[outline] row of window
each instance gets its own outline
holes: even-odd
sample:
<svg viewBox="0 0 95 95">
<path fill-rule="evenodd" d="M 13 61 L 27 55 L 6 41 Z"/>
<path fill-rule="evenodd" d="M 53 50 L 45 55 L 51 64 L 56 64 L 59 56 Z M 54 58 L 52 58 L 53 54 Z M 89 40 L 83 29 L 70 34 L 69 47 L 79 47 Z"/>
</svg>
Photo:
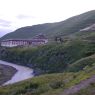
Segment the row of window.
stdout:
<svg viewBox="0 0 95 95">
<path fill-rule="evenodd" d="M 42 41 L 44 42 L 32 42 L 20 41 L 19 42 L 15 41 L 11 41 L 9 42 L 3 42 L 1 43 L 2 47 L 4 45 L 28 45 L 35 44 L 33 45 L 40 44 L 44 44 L 46 42 Z"/>
</svg>

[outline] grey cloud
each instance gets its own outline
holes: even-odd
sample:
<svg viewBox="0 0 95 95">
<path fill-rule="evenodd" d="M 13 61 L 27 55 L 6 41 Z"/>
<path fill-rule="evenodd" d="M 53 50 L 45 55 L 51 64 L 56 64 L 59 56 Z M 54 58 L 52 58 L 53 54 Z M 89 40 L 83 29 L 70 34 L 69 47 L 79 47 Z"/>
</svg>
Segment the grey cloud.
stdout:
<svg viewBox="0 0 95 95">
<path fill-rule="evenodd" d="M 20 19 L 26 19 L 33 18 L 37 18 L 34 16 L 25 15 L 21 14 L 22 15 L 18 15 L 17 18 Z"/>
<path fill-rule="evenodd" d="M 0 19 L 0 26 L 3 27 L 7 27 L 11 26 L 11 22 L 3 19 Z"/>
</svg>

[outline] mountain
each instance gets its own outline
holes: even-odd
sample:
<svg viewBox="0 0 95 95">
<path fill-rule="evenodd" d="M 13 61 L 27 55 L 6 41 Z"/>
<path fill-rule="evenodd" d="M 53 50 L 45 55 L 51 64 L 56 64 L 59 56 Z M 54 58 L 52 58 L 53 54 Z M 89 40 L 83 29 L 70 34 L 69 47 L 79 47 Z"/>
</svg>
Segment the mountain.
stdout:
<svg viewBox="0 0 95 95">
<path fill-rule="evenodd" d="M 24 27 L 17 30 L 12 33 L 10 33 L 1 38 L 2 39 L 12 38 L 13 37 L 14 39 L 19 38 L 30 38 L 36 35 L 37 34 L 42 33 L 46 35 L 47 37 L 52 38 L 56 36 L 66 37 L 70 39 L 71 38 L 73 39 L 68 41 L 64 43 L 55 43 L 44 45 L 45 46 L 33 47 L 22 48 L 16 47 L 10 48 L 0 47 L 0 60 L 4 60 L 16 64 L 24 65 L 29 67 L 33 69 L 35 71 L 33 72 L 36 76 L 34 78 L 22 81 L 11 85 L 3 86 L 0 87 L 0 95 L 94 95 L 95 93 L 95 12 L 94 10 L 83 14 L 73 17 L 61 22 L 44 24 L 32 26 Z M 0 72 L 0 75 L 4 73 Z"/>
<path fill-rule="evenodd" d="M 88 12 L 75 16 L 60 22 L 52 23 L 41 24 L 32 26 L 23 27 L 16 30 L 12 32 L 7 34 L 1 38 L 1 40 L 4 39 L 14 39 L 21 38 L 19 39 L 24 38 L 26 39 L 34 37 L 36 35 L 41 33 L 45 35 L 49 38 L 55 39 L 53 38 L 56 36 L 64 36 L 62 37 L 67 36 L 73 34 L 80 31 L 80 30 L 85 28 L 93 24 L 95 24 L 95 10 L 93 10 Z"/>
</svg>

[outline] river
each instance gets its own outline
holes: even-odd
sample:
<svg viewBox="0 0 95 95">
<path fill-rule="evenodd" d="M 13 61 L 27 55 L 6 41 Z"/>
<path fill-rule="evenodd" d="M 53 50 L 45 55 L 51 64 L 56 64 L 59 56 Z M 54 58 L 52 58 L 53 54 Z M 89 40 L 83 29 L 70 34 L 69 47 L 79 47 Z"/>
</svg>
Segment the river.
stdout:
<svg viewBox="0 0 95 95">
<path fill-rule="evenodd" d="M 11 66 L 15 68 L 16 68 L 17 71 L 13 77 L 8 81 L 3 84 L 4 85 L 12 84 L 26 79 L 32 78 L 34 76 L 33 73 L 33 69 L 30 68 L 25 66 L 22 66 L 11 63 L 4 61 L 0 60 L 0 64 Z"/>
</svg>

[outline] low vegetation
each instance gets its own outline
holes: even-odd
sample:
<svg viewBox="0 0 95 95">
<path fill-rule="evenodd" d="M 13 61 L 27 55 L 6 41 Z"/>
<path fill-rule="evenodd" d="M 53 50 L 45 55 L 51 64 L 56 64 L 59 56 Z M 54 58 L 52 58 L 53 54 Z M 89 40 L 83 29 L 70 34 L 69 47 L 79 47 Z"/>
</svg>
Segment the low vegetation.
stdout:
<svg viewBox="0 0 95 95">
<path fill-rule="evenodd" d="M 87 57 L 95 53 L 95 44 L 93 43 L 84 42 L 79 40 L 75 41 L 69 42 L 65 44 L 57 44 L 42 46 L 34 48 L 13 48 L 1 49 L 0 54 L 0 59 L 11 62 L 18 64 L 25 65 L 33 68 L 35 73 L 36 70 L 36 74 L 53 73 L 63 72 L 68 70 L 69 72 L 72 68 L 73 65 L 73 68 L 74 66 L 73 71 L 78 71 L 84 68 L 81 67 L 81 66 L 77 68 L 72 64 L 78 64 L 73 62 L 75 62 L 80 59 L 86 57 Z M 84 67 L 88 64 L 84 64 L 86 65 L 82 67 Z M 80 65 L 82 65 L 81 63 Z"/>
<path fill-rule="evenodd" d="M 88 67 L 83 70 L 79 72 L 73 73 L 75 72 L 63 73 L 50 74 L 38 76 L 31 79 L 26 80 L 12 85 L 10 85 L 3 87 L 0 88 L 0 95 L 59 95 L 66 89 L 79 83 L 83 80 L 84 80 L 91 77 L 91 76 L 95 74 L 95 69 L 94 71 L 95 65 L 93 62 L 93 67 L 87 66 Z M 90 85 L 93 86 L 94 86 L 94 82 L 93 84 Z M 91 94 L 87 94 L 87 95 L 89 95 Z M 82 94 L 85 95 L 86 95 L 86 94 Z"/>
<path fill-rule="evenodd" d="M 94 95 L 95 93 L 95 83 L 91 83 L 89 86 L 84 89 L 83 89 L 78 92 L 72 95 Z"/>
</svg>

